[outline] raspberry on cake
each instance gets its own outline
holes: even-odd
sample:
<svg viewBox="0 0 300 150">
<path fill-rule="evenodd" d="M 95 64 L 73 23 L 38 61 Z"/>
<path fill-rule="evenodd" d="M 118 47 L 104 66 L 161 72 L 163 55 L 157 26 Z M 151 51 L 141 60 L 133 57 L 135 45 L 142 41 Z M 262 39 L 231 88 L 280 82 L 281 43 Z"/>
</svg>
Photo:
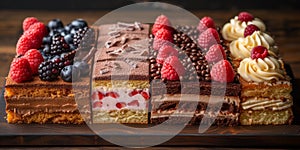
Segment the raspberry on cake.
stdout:
<svg viewBox="0 0 300 150">
<path fill-rule="evenodd" d="M 278 56 L 278 49 L 273 38 L 269 35 L 263 32 L 259 31 L 254 31 L 252 34 L 245 37 L 241 37 L 236 40 L 232 41 L 229 46 L 230 56 L 232 58 L 234 67 L 236 68 L 239 66 L 239 62 L 244 59 L 250 57 L 252 49 L 257 46 L 263 46 L 267 48 L 268 49 L 268 53 L 273 56 Z"/>
<path fill-rule="evenodd" d="M 214 28 L 215 30 L 215 27 L 216 29 L 215 24 L 212 18 L 207 16 L 204 17 L 200 20 L 197 28 L 200 33 L 204 32 L 206 29 L 210 28 Z"/>
<path fill-rule="evenodd" d="M 233 18 L 229 20 L 231 21 L 227 23 L 222 27 L 221 33 L 226 43 L 231 41 L 236 40 L 240 37 L 244 37 L 244 32 L 247 25 L 253 24 L 257 26 L 260 30 L 260 31 L 265 32 L 266 28 L 265 24 L 260 19 L 256 18 L 253 17 L 253 15 L 247 12 L 242 12 Z"/>
<path fill-rule="evenodd" d="M 89 93 L 87 90 L 89 86 L 84 82 L 90 80 L 83 75 L 87 75 L 83 70 L 80 79 L 76 83 L 78 88 L 74 89 L 71 82 L 72 80 L 72 72 L 75 72 L 67 69 L 65 71 L 64 67 L 76 69 L 72 67 L 73 61 L 76 51 L 79 51 L 84 54 L 85 52 L 80 49 L 70 49 L 69 43 L 63 43 L 62 46 L 57 44 L 58 43 L 65 38 L 62 34 L 69 34 L 70 30 L 63 33 L 59 32 L 55 26 L 51 26 L 49 34 L 46 27 L 46 26 L 35 18 L 30 17 L 23 21 L 24 34 L 19 39 L 16 48 L 16 57 L 12 63 L 8 77 L 6 78 L 5 91 L 4 96 L 6 104 L 6 118 L 8 123 L 37 123 L 41 124 L 46 123 L 77 124 L 81 124 L 85 121 L 89 122 L 90 113 L 88 104 L 83 105 L 83 109 L 87 110 L 86 113 L 79 114 L 78 106 L 75 100 L 75 93 L 81 93 L 77 101 L 82 102 L 88 99 Z M 78 32 L 79 27 L 73 26 L 73 32 Z M 52 42 L 56 42 L 56 46 L 50 46 Z M 76 65 L 79 69 L 82 63 Z M 82 115 L 86 116 L 87 120 L 83 119 Z M 59 39 L 53 38 L 59 35 Z M 47 49 L 49 53 L 45 53 L 45 49 Z M 64 51 L 60 50 L 65 47 Z"/>
<path fill-rule="evenodd" d="M 239 80 L 242 86 L 241 98 L 242 100 L 241 105 L 242 109 L 241 110 L 240 123 L 243 125 L 253 125 L 260 124 L 267 125 L 271 124 L 275 125 L 282 124 L 290 124 L 292 120 L 293 116 L 291 107 L 293 103 L 292 98 L 290 94 L 292 90 L 292 86 L 284 68 L 284 65 L 282 60 L 272 56 L 268 55 L 268 50 L 266 47 L 258 46 L 253 48 L 251 54 L 251 58 L 246 58 L 241 61 L 237 71 L 240 76 Z"/>
<path fill-rule="evenodd" d="M 194 125 L 198 124 L 202 121 L 207 124 L 212 124 L 222 126 L 232 126 L 238 124 L 240 98 L 239 100 L 240 86 L 237 82 L 232 79 L 236 78 L 231 65 L 227 60 L 221 61 L 227 58 L 221 45 L 219 45 L 220 41 L 218 32 L 213 28 L 208 28 L 202 33 L 198 31 L 197 27 L 185 26 L 178 26 L 173 35 L 174 42 L 172 44 L 177 46 L 178 56 L 174 55 L 167 57 L 162 65 L 160 62 L 162 54 L 159 53 L 166 51 L 170 56 L 173 51 L 162 48 L 157 53 L 155 49 L 150 49 L 150 68 L 151 94 L 151 106 L 152 104 L 150 121 L 154 124 L 158 124 L 167 120 L 172 124 L 177 124 L 186 123 L 190 125 Z M 212 87 L 211 85 L 212 79 L 221 84 L 216 88 L 224 88 L 221 82 L 226 82 L 227 86 L 226 87 L 225 95 L 222 96 L 221 93 L 212 93 Z M 222 105 L 220 112 L 215 112 L 206 109 L 211 98 L 214 104 L 221 101 Z M 198 39 L 199 47 L 197 45 L 186 33 L 200 33 L 193 38 Z M 212 27 L 212 23 L 210 17 L 204 17 L 201 22 L 205 24 L 210 24 L 207 26 Z M 204 116 L 208 116 L 208 120 L 202 120 Z M 216 63 L 216 64 L 212 69 L 211 65 Z M 214 120 L 211 118 L 217 118 Z"/>
</svg>

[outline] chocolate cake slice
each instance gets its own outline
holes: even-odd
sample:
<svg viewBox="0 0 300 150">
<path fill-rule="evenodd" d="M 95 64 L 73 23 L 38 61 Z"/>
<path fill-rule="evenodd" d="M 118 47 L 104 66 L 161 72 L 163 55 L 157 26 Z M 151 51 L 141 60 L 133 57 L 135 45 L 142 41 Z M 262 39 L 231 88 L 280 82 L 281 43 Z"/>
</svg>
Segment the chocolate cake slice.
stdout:
<svg viewBox="0 0 300 150">
<path fill-rule="evenodd" d="M 218 62 L 208 63 L 205 56 L 208 50 L 207 48 L 202 48 L 196 43 L 200 34 L 196 27 L 190 26 L 177 26 L 173 34 L 173 46 L 178 52 L 178 58 L 184 67 L 186 72 L 184 76 L 180 76 L 177 80 L 172 80 L 162 77 L 162 69 L 164 64 L 159 63 L 157 58 L 159 57 L 161 49 L 156 50 L 151 46 L 150 53 L 150 69 L 151 91 L 151 123 L 156 124 L 162 123 L 172 118 L 172 124 L 180 124 L 185 123 L 191 125 L 198 125 L 201 123 L 208 124 L 212 124 L 220 126 L 231 126 L 238 125 L 239 121 L 240 98 L 239 97 L 241 90 L 240 85 L 235 77 L 234 81 L 226 83 L 220 83 L 213 81 L 211 75 L 211 67 Z M 202 119 L 206 117 L 205 121 Z M 219 109 L 218 106 L 222 106 Z"/>
<path fill-rule="evenodd" d="M 115 24 L 103 25 L 97 27 L 101 33 L 98 42 L 98 50 L 95 55 L 95 58 L 92 77 L 92 95 L 91 99 L 92 109 L 92 117 L 93 123 L 127 123 L 148 124 L 148 109 L 150 96 L 149 89 L 149 59 L 148 61 L 149 53 L 149 38 L 148 40 L 149 25 L 136 22 L 130 23 L 119 22 Z"/>
</svg>

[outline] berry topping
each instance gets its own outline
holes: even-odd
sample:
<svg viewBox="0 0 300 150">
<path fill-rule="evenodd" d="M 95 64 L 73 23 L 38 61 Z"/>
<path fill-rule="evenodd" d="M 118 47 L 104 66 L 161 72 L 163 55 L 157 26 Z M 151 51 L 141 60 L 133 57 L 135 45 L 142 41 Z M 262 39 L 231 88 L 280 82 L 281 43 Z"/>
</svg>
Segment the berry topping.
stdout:
<svg viewBox="0 0 300 150">
<path fill-rule="evenodd" d="M 64 39 L 64 37 L 60 35 L 54 35 L 52 38 L 52 43 L 51 43 L 49 51 L 44 50 L 44 53 L 48 55 L 59 55 L 59 54 L 71 51 L 69 48 L 69 46 Z"/>
<path fill-rule="evenodd" d="M 48 33 L 47 27 L 42 23 L 40 22 L 38 22 L 34 24 L 29 27 L 29 29 L 24 32 L 24 35 L 28 36 L 34 40 L 38 40 L 42 41 L 43 37 L 47 35 Z"/>
<path fill-rule="evenodd" d="M 179 78 L 179 76 L 183 76 L 185 72 L 185 68 L 184 67 L 180 61 L 176 56 L 171 56 L 167 58 L 164 63 L 161 70 L 161 74 L 162 78 L 164 78 L 168 80 L 178 80 Z"/>
<path fill-rule="evenodd" d="M 72 66 L 74 65 L 69 65 L 67 66 L 66 66 L 61 70 L 60 75 L 63 81 L 68 82 L 77 81 L 79 79 L 80 75 L 79 69 L 75 67 Z"/>
<path fill-rule="evenodd" d="M 83 77 L 88 75 L 89 73 L 89 65 L 84 61 L 76 61 L 73 65 L 74 67 L 78 68 L 80 72 L 80 76 L 82 76 Z"/>
<path fill-rule="evenodd" d="M 269 55 L 268 53 L 268 49 L 266 47 L 262 46 L 257 46 L 253 48 L 251 52 L 251 57 L 252 59 L 256 59 L 260 58 L 263 59 Z"/>
<path fill-rule="evenodd" d="M 215 44 L 220 43 L 220 40 L 217 30 L 212 28 L 208 28 L 208 29 L 201 33 L 198 39 L 198 43 L 202 49 L 203 48 L 208 49 L 211 45 Z"/>
<path fill-rule="evenodd" d="M 230 63 L 226 60 L 222 60 L 220 61 L 214 65 L 213 66 L 210 73 L 211 75 L 212 80 L 222 82 L 233 82 L 235 75 L 234 71 Z"/>
<path fill-rule="evenodd" d="M 205 16 L 205 17 L 202 18 L 199 22 L 197 29 L 198 29 L 200 33 L 204 32 L 206 29 L 211 28 L 215 28 L 215 24 L 212 18 L 210 17 Z"/>
<path fill-rule="evenodd" d="M 118 102 L 117 104 L 116 102 L 116 107 L 120 109 L 126 106 L 127 105 L 123 102 Z"/>
<path fill-rule="evenodd" d="M 82 29 L 88 26 L 87 22 L 85 20 L 81 19 L 75 19 L 77 20 L 73 20 L 71 23 L 71 26 L 74 28 L 78 29 Z"/>
<path fill-rule="evenodd" d="M 251 24 L 247 26 L 244 31 L 244 37 L 247 37 L 248 35 L 252 35 L 253 32 L 261 30 L 256 26 L 257 25 Z"/>
<path fill-rule="evenodd" d="M 30 26 L 38 22 L 39 22 L 37 18 L 33 17 L 28 17 L 24 19 L 23 24 L 23 31 L 24 31 L 28 30 Z"/>
<path fill-rule="evenodd" d="M 157 31 L 163 28 L 168 29 L 170 29 L 171 24 L 169 20 L 166 16 L 162 15 L 161 15 L 157 17 L 153 26 L 152 30 L 152 34 L 155 35 Z"/>
<path fill-rule="evenodd" d="M 60 28 L 64 28 L 64 26 L 61 20 L 59 19 L 54 19 L 50 21 L 49 20 L 48 27 L 50 30 L 55 30 Z"/>
<path fill-rule="evenodd" d="M 217 62 L 221 60 L 226 59 L 226 55 L 224 50 L 222 46 L 219 44 L 215 44 L 211 46 L 205 56 L 205 57 L 208 63 L 209 62 Z"/>
<path fill-rule="evenodd" d="M 144 91 L 142 91 L 141 94 L 145 99 L 145 100 L 149 100 L 150 97 L 148 93 Z"/>
<path fill-rule="evenodd" d="M 107 92 L 105 96 L 109 97 L 108 96 L 115 98 L 118 98 L 119 96 L 119 94 L 115 92 L 108 92 L 108 94 Z"/>
<path fill-rule="evenodd" d="M 240 12 L 238 16 L 238 20 L 244 22 L 246 22 L 254 20 L 254 19 L 253 15 L 247 12 Z"/>
<path fill-rule="evenodd" d="M 101 108 L 103 104 L 103 102 L 101 101 L 95 101 L 93 104 L 93 108 Z"/>
<path fill-rule="evenodd" d="M 28 50 L 33 49 L 37 49 L 41 46 L 42 42 L 41 40 L 37 40 L 33 39 L 28 36 L 24 35 L 22 35 L 19 39 L 16 46 L 16 51 L 17 55 L 24 55 Z"/>
<path fill-rule="evenodd" d="M 163 28 L 163 29 L 158 30 L 155 35 L 155 39 L 156 38 L 169 41 L 172 42 L 173 42 L 173 36 L 171 31 Z"/>
<path fill-rule="evenodd" d="M 41 53 L 36 49 L 32 49 L 28 51 L 27 51 L 24 56 L 24 58 L 26 58 L 27 59 L 29 63 L 31 68 L 32 74 L 38 74 L 38 68 L 40 64 L 44 61 L 44 59 Z"/>
<path fill-rule="evenodd" d="M 139 104 L 138 100 L 134 100 L 130 102 L 129 101 L 128 106 L 139 106 Z"/>
<path fill-rule="evenodd" d="M 15 58 L 11 64 L 10 68 L 10 72 L 9 74 L 10 78 L 16 82 L 20 83 L 23 82 L 28 81 L 32 79 L 32 73 L 29 62 L 24 58 Z"/>
<path fill-rule="evenodd" d="M 178 51 L 173 48 L 172 46 L 168 45 L 163 45 L 159 50 L 156 60 L 158 63 L 163 64 L 164 60 L 170 56 L 175 56 L 177 57 L 178 55 Z"/>
<path fill-rule="evenodd" d="M 57 79 L 59 75 L 60 71 L 57 65 L 51 61 L 46 61 L 42 62 L 39 66 L 38 72 L 39 74 L 39 78 L 44 81 L 52 81 Z"/>
<path fill-rule="evenodd" d="M 159 50 L 160 48 L 161 47 L 166 44 L 170 44 L 170 42 L 173 42 L 173 35 L 171 31 L 163 28 L 163 29 L 158 30 L 155 35 L 154 41 L 153 42 L 153 46 L 154 50 Z"/>
</svg>

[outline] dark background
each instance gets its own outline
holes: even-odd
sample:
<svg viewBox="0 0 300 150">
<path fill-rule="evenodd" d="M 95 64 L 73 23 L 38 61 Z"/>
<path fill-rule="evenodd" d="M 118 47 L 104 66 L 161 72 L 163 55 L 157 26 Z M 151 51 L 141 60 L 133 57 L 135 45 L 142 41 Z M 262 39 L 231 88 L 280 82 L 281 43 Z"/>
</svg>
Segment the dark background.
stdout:
<svg viewBox="0 0 300 150">
<path fill-rule="evenodd" d="M 149 0 L 83 0 L 85 1 L 79 0 L 53 0 L 49 1 L 39 0 L 4 0 L 6 1 L 0 0 L 0 9 L 27 9 L 58 10 L 111 10 L 130 4 L 147 1 L 153 2 Z M 159 1 L 161 2 L 165 2 L 179 6 L 185 8 L 189 10 L 212 10 L 216 9 L 221 10 L 249 9 L 262 9 L 266 10 L 271 8 L 272 10 L 277 9 L 278 11 L 283 10 L 299 10 L 300 4 L 300 0 L 282 0 L 278 1 L 270 0 L 172 0 L 174 1 L 169 0 Z"/>
</svg>

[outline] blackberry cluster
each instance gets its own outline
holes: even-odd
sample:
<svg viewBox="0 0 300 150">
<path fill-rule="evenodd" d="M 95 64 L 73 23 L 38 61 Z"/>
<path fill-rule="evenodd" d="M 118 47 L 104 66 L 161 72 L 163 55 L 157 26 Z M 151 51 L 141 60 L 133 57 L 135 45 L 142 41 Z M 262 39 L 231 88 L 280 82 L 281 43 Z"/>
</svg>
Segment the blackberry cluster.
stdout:
<svg viewBox="0 0 300 150">
<path fill-rule="evenodd" d="M 57 79 L 60 73 L 60 71 L 57 65 L 58 64 L 56 64 L 51 61 L 46 61 L 42 62 L 39 66 L 38 72 L 39 74 L 39 78 L 44 81 L 53 81 Z"/>
<path fill-rule="evenodd" d="M 78 46 L 82 39 L 84 38 L 85 34 L 89 29 L 89 28 L 85 20 L 77 19 L 73 21 L 65 27 L 60 19 L 52 19 L 48 24 L 49 34 L 43 38 L 43 44 L 40 50 L 43 56 L 45 61 L 41 63 L 38 70 L 40 79 L 44 81 L 52 81 L 60 78 L 67 82 L 72 82 L 72 72 L 76 71 L 79 77 L 79 71 L 83 70 L 82 76 L 87 74 L 86 71 L 89 65 L 85 62 L 81 61 L 76 63 L 76 69 L 73 69 L 74 59 L 76 52 L 79 51 Z"/>
<path fill-rule="evenodd" d="M 78 29 L 78 30 L 73 37 L 73 44 L 77 47 L 78 47 L 81 41 L 88 29 L 88 27 L 83 27 L 85 28 L 80 29 L 82 28 Z"/>
</svg>

